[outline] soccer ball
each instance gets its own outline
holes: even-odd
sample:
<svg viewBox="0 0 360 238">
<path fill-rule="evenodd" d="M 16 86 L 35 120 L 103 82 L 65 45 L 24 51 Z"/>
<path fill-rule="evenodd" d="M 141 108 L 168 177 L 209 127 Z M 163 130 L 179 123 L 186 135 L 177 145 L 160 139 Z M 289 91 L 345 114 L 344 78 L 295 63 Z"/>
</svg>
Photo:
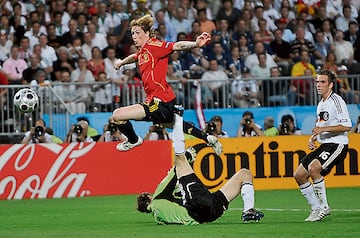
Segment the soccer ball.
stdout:
<svg viewBox="0 0 360 238">
<path fill-rule="evenodd" d="M 32 112 L 35 110 L 39 103 L 39 99 L 36 93 L 32 90 L 28 88 L 23 88 L 16 92 L 16 93 L 13 98 L 15 107 L 21 112 L 28 113 Z"/>
</svg>

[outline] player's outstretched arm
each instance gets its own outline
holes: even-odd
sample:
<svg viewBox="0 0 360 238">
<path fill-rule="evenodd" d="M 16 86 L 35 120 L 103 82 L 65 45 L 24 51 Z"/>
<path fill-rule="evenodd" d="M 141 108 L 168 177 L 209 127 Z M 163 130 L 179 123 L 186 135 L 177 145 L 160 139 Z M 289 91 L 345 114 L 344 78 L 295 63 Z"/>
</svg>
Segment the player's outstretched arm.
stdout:
<svg viewBox="0 0 360 238">
<path fill-rule="evenodd" d="M 132 54 L 128 56 L 121 60 L 122 59 L 119 59 L 115 60 L 114 65 L 114 67 L 117 71 L 121 66 L 132 63 L 136 61 L 136 57 L 134 56 L 137 54 Z"/>
<path fill-rule="evenodd" d="M 198 47 L 203 47 L 207 42 L 211 40 L 211 36 L 209 33 L 205 32 L 204 32 L 199 36 L 197 37 L 196 41 L 180 41 L 175 43 L 173 47 L 173 50 L 178 51 L 187 50 Z"/>
</svg>

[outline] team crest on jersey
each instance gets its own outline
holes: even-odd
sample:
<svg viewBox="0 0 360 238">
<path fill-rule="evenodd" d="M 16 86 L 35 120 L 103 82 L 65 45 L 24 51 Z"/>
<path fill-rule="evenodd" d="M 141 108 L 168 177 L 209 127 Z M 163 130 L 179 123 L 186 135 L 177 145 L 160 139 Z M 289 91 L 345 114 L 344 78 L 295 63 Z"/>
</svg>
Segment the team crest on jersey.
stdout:
<svg viewBox="0 0 360 238">
<path fill-rule="evenodd" d="M 329 113 L 326 111 L 322 112 L 321 111 L 319 115 L 320 117 L 320 121 L 328 121 L 329 119 Z"/>
<path fill-rule="evenodd" d="M 140 65 L 149 61 L 149 56 L 148 52 L 143 52 L 145 53 L 141 54 L 138 60 Z"/>
</svg>

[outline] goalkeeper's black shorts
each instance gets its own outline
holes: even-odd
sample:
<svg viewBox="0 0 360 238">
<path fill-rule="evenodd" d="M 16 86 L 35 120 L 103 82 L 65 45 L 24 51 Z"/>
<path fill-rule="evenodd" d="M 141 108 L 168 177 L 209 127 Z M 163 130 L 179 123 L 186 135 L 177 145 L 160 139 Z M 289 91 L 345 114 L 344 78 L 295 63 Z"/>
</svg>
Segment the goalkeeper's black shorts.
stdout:
<svg viewBox="0 0 360 238">
<path fill-rule="evenodd" d="M 228 205 L 229 203 L 224 195 L 220 190 L 214 193 L 210 193 L 206 187 L 198 178 L 194 173 L 190 174 L 191 175 L 184 176 L 179 179 L 180 186 L 182 190 L 183 198 L 183 204 L 192 218 L 200 223 L 211 222 L 222 216 L 223 212 L 228 209 Z"/>
</svg>

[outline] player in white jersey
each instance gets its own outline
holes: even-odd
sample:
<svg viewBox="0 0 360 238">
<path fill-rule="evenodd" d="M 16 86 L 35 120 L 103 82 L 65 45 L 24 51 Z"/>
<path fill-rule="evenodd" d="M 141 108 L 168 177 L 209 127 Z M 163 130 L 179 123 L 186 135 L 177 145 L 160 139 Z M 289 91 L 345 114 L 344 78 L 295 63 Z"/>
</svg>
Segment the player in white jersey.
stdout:
<svg viewBox="0 0 360 238">
<path fill-rule="evenodd" d="M 328 174 L 335 165 L 342 162 L 346 157 L 348 146 L 348 133 L 352 126 L 347 107 L 344 101 L 340 96 L 333 92 L 333 88 L 337 78 L 336 74 L 328 70 L 321 70 L 317 75 L 315 80 L 317 92 L 321 96 L 321 100 L 318 105 L 317 110 L 317 119 L 315 127 L 312 130 L 312 134 L 309 140 L 308 145 L 309 149 L 314 150 L 304 157 L 294 174 L 295 179 L 299 186 L 301 192 L 304 196 L 311 207 L 311 211 L 309 217 L 304 220 L 313 222 L 322 220 L 325 216 L 330 215 L 331 210 L 327 202 L 326 190 L 324 176 Z M 317 141 L 321 144 L 318 148 L 315 142 Z M 312 183 L 308 180 L 311 176 Z"/>
</svg>

